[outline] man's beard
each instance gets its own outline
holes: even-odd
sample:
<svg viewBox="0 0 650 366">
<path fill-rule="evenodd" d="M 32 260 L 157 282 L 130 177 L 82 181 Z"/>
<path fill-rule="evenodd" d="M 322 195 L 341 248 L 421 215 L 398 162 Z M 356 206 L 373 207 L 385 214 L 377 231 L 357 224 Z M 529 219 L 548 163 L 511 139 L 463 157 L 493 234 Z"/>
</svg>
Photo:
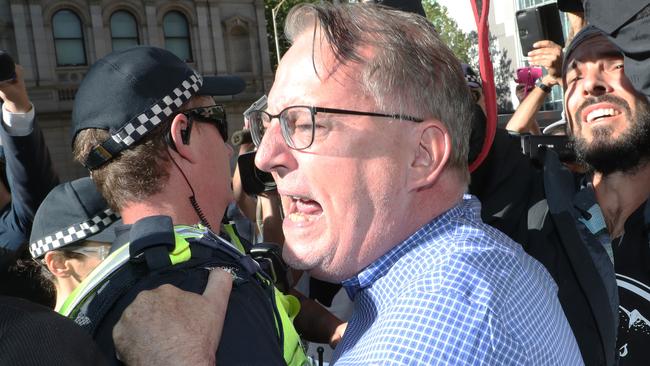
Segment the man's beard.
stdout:
<svg viewBox="0 0 650 366">
<path fill-rule="evenodd" d="M 587 106 L 602 102 L 607 102 L 617 105 L 624 111 L 624 115 L 629 124 L 625 131 L 617 139 L 613 140 L 611 126 L 592 129 L 592 143 L 587 142 L 583 137 L 573 137 L 574 148 L 579 162 L 587 165 L 590 169 L 606 176 L 615 172 L 632 173 L 650 158 L 650 109 L 648 103 L 644 100 L 636 99 L 636 112 L 633 116 L 628 103 L 620 97 L 605 95 L 586 102 L 579 108 L 574 117 L 575 123 L 582 123 L 579 117 L 583 109 Z"/>
</svg>

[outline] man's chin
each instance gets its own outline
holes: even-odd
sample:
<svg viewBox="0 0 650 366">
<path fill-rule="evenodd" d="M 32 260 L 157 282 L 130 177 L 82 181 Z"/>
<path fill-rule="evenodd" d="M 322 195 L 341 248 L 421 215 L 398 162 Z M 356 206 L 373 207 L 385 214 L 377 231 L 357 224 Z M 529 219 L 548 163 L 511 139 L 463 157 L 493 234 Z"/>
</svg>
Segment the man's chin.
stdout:
<svg viewBox="0 0 650 366">
<path fill-rule="evenodd" d="M 602 174 L 605 176 L 619 172 L 625 173 L 634 171 L 639 166 L 642 158 L 635 146 L 633 146 L 623 141 L 596 142 L 589 146 L 584 143 L 577 142 L 575 147 L 578 159 L 590 167 L 589 169 Z"/>
<path fill-rule="evenodd" d="M 283 259 L 286 264 L 293 269 L 298 270 L 306 271 L 310 271 L 319 265 L 319 261 L 317 257 L 313 255 L 307 254 L 302 255 L 292 251 L 290 247 L 285 243 L 283 250 Z"/>
</svg>

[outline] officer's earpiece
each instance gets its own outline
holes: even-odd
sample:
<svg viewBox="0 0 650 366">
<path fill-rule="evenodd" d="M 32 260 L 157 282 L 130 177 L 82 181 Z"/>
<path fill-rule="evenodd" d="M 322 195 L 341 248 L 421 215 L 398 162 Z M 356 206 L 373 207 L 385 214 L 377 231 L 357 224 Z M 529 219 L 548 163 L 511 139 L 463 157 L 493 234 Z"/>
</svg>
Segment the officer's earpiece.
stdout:
<svg viewBox="0 0 650 366">
<path fill-rule="evenodd" d="M 190 141 L 190 137 L 193 123 L 192 119 L 188 116 L 188 123 L 186 128 L 181 130 L 180 131 L 181 140 L 184 145 L 189 145 Z M 170 130 L 165 137 L 167 143 L 173 150 L 177 151 L 176 147 L 171 136 L 171 130 Z"/>
<path fill-rule="evenodd" d="M 184 145 L 189 145 L 190 140 L 190 136 L 192 128 L 193 122 L 192 118 L 190 116 L 186 115 L 188 120 L 187 127 L 184 129 L 180 130 L 181 140 Z"/>
<path fill-rule="evenodd" d="M 189 144 L 190 136 L 190 131 L 191 127 L 188 126 L 187 128 L 180 131 L 181 138 L 182 142 L 184 145 L 188 145 Z"/>
</svg>

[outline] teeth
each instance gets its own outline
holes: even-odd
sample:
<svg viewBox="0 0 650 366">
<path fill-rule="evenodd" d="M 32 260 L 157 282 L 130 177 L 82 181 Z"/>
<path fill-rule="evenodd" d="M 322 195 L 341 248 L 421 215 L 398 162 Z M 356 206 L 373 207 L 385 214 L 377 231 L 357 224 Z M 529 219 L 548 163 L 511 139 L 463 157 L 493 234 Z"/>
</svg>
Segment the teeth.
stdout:
<svg viewBox="0 0 650 366">
<path fill-rule="evenodd" d="M 304 222 L 308 220 L 308 218 L 303 214 L 298 212 L 294 212 L 287 216 L 292 222 Z"/>
<path fill-rule="evenodd" d="M 587 120 L 588 122 L 592 122 L 596 119 L 602 117 L 609 116 L 613 116 L 618 114 L 617 111 L 612 108 L 601 108 L 603 109 L 598 109 L 591 112 L 587 115 Z"/>
</svg>

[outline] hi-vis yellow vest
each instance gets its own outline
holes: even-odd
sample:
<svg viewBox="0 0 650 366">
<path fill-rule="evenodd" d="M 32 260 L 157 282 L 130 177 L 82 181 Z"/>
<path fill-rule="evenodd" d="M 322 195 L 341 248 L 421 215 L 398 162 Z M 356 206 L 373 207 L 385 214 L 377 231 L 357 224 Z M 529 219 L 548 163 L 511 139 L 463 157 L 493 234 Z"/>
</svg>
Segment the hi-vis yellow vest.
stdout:
<svg viewBox="0 0 650 366">
<path fill-rule="evenodd" d="M 129 260 L 129 244 L 127 243 L 116 250 L 88 275 L 86 279 L 70 294 L 61 307 L 58 312 L 67 317 L 74 318 L 86 299 L 113 273 Z M 285 295 L 274 287 L 275 301 L 279 316 L 283 334 L 283 357 L 288 366 L 298 366 L 309 365 L 308 361 L 301 343 L 300 338 L 293 324 L 294 319 L 300 310 L 300 304 L 298 299 L 291 295 Z M 191 249 L 188 239 L 200 239 L 207 229 L 201 225 L 195 226 L 175 225 L 175 249 L 168 254 L 172 264 L 178 264 L 187 261 L 191 258 Z M 223 229 L 230 237 L 232 246 L 244 255 L 245 249 L 235 232 L 229 225 L 224 225 Z M 266 282 L 265 278 L 260 279 Z"/>
</svg>

